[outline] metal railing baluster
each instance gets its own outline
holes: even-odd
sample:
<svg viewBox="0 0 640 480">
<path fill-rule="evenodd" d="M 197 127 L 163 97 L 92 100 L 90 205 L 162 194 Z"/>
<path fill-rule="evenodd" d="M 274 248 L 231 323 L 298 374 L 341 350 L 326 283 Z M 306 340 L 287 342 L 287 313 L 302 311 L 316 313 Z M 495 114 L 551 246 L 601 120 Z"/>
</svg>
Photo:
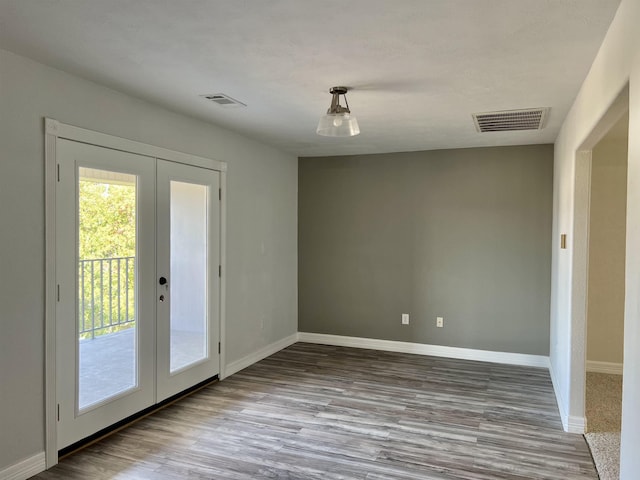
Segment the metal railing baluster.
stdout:
<svg viewBox="0 0 640 480">
<path fill-rule="evenodd" d="M 91 339 L 106 333 L 114 333 L 135 324 L 135 318 L 130 318 L 130 301 L 135 302 L 135 281 L 131 281 L 131 276 L 135 277 L 135 257 L 118 257 L 114 258 L 79 260 L 79 279 L 81 284 L 79 290 L 79 308 L 80 320 L 78 324 L 78 331 L 82 338 L 90 335 Z M 87 326 L 88 309 L 90 309 L 90 319 L 91 325 Z M 108 289 L 104 283 L 106 278 L 109 282 Z M 100 269 L 99 277 L 96 271 L 96 267 Z M 87 291 L 89 281 L 91 291 Z M 114 272 L 118 278 L 114 280 Z M 96 297 L 100 299 L 96 305 Z M 118 306 L 114 313 L 114 305 Z M 105 316 L 105 308 L 109 310 Z M 132 260 L 134 265 L 129 266 Z M 104 274 L 107 267 L 108 273 Z M 86 297 L 90 294 L 90 298 Z"/>
<path fill-rule="evenodd" d="M 103 329 L 105 327 L 104 322 L 104 279 L 103 281 L 104 275 L 104 263 L 103 259 L 99 259 L 100 271 L 100 306 L 101 310 L 100 319 L 100 325 Z"/>
<path fill-rule="evenodd" d="M 118 258 L 117 262 L 118 268 L 118 318 L 120 318 L 122 310 L 121 309 L 121 258 Z"/>
<path fill-rule="evenodd" d="M 80 261 L 81 269 L 81 295 L 80 299 L 81 303 L 81 329 L 80 333 L 84 333 L 86 330 L 86 324 L 85 293 L 85 267 L 86 269 L 85 261 Z"/>
<path fill-rule="evenodd" d="M 113 299 L 112 288 L 113 284 L 112 279 L 112 273 L 113 269 L 112 262 L 110 259 L 109 264 L 109 323 L 113 325 L 113 315 L 112 304 Z"/>
<path fill-rule="evenodd" d="M 95 297 L 94 266 L 94 262 L 91 262 L 91 299 L 92 329 L 91 331 L 93 340 L 95 337 Z"/>
<path fill-rule="evenodd" d="M 126 302 L 126 315 L 125 317 L 128 322 L 129 318 L 129 258 L 127 257 L 125 261 L 126 271 Z"/>
</svg>

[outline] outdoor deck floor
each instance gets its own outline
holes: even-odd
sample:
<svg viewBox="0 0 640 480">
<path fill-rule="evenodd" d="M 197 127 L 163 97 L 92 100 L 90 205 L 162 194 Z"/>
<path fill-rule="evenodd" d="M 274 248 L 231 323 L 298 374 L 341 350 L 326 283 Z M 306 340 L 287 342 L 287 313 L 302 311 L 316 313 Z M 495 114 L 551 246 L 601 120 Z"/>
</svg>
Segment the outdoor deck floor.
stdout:
<svg viewBox="0 0 640 480">
<path fill-rule="evenodd" d="M 134 387 L 137 385 L 136 338 L 136 327 L 114 333 L 108 334 L 85 340 L 80 340 L 79 397 L 79 407 L 83 408 Z M 172 366 L 185 366 L 202 358 L 204 351 L 201 335 L 182 331 L 173 331 L 171 344 Z"/>
</svg>

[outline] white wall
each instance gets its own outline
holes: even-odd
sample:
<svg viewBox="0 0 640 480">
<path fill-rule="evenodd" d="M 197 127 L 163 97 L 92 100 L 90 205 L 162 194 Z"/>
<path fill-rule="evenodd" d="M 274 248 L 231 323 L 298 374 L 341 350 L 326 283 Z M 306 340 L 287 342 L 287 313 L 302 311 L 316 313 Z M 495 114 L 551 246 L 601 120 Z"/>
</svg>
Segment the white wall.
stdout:
<svg viewBox="0 0 640 480">
<path fill-rule="evenodd" d="M 44 450 L 44 183 L 43 116 L 51 117 L 66 123 L 179 151 L 228 162 L 227 297 L 227 363 L 242 358 L 297 331 L 297 158 L 229 131 L 177 114 L 10 53 L 0 50 L 0 377 L 0 470 Z"/>
<path fill-rule="evenodd" d="M 572 255 L 575 239 L 571 236 L 574 226 L 576 152 L 629 81 L 629 107 L 630 123 L 628 173 L 626 278 L 623 415 L 621 458 L 621 480 L 633 480 L 640 468 L 640 408 L 640 353 L 640 251 L 637 247 L 640 242 L 640 136 L 635 134 L 640 128 L 640 29 L 637 24 L 640 17 L 640 2 L 636 0 L 622 0 L 621 4 L 601 48 L 574 104 L 564 123 L 555 145 L 553 249 L 552 272 L 551 336 L 550 355 L 555 384 L 558 390 L 561 411 L 570 417 L 584 415 L 584 381 L 585 345 L 574 345 L 571 337 L 585 327 L 575 323 L 571 313 L 581 307 L 572 302 L 572 276 L 573 260 Z M 560 233 L 569 233 L 569 248 L 564 251 L 559 248 Z"/>
</svg>

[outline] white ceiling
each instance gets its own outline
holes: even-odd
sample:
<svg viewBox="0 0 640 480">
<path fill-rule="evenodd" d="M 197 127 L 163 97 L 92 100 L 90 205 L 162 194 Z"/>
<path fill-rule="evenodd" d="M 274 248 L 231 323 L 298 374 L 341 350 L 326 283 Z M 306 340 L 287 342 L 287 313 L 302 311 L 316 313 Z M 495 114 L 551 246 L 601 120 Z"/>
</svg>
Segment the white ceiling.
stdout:
<svg viewBox="0 0 640 480">
<path fill-rule="evenodd" d="M 619 0 L 224 0 L 0 0 L 0 47 L 9 50 L 169 108 L 251 136 L 299 156 L 354 154 L 553 142 L 591 64 L 619 4 Z M 545 130 L 530 132 L 476 133 L 471 113 L 532 107 L 552 107 Z M 325 138 L 314 134 L 318 119 L 330 105 L 329 88 L 337 84 L 354 88 L 347 96 L 353 114 L 357 116 L 362 133 L 353 138 Z M 199 94 L 224 93 L 249 105 L 244 109 L 225 109 L 200 98 Z"/>
</svg>

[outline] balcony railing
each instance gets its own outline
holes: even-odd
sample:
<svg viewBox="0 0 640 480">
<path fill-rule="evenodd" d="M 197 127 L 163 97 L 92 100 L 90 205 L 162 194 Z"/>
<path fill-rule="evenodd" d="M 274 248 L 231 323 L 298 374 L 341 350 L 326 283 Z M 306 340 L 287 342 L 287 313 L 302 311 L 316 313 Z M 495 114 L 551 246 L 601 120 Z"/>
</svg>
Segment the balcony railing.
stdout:
<svg viewBox="0 0 640 480">
<path fill-rule="evenodd" d="M 123 330 L 135 326 L 135 257 L 117 257 L 100 259 L 80 260 L 78 276 L 79 284 L 79 334 L 81 339 L 92 339 L 98 336 Z"/>
</svg>

